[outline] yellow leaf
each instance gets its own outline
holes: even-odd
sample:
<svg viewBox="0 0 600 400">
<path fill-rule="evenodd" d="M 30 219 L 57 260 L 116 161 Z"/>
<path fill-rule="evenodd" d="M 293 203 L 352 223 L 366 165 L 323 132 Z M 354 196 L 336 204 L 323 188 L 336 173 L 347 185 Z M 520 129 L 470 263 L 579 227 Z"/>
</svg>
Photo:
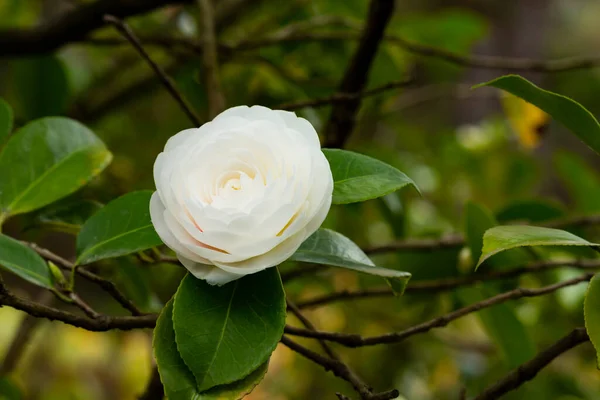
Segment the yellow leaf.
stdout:
<svg viewBox="0 0 600 400">
<path fill-rule="evenodd" d="M 512 128 L 517 135 L 520 144 L 525 148 L 529 150 L 533 149 L 539 146 L 544 133 L 549 121 L 549 115 L 544 112 L 535 106 L 507 92 L 502 92 L 501 101 L 507 118 Z"/>
</svg>

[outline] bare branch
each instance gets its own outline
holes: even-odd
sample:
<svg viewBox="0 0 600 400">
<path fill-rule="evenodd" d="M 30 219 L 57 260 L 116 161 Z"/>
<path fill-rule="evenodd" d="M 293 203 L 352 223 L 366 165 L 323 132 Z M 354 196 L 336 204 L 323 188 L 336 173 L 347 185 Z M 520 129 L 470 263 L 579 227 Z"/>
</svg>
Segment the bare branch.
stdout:
<svg viewBox="0 0 600 400">
<path fill-rule="evenodd" d="M 512 371 L 493 385 L 489 387 L 472 400 L 493 400 L 498 399 L 510 391 L 514 390 L 533 378 L 544 368 L 557 357 L 569 350 L 590 340 L 585 328 L 581 327 L 574 330 L 543 351 L 539 353 L 532 359 L 521 365 Z"/>
<path fill-rule="evenodd" d="M 585 271 L 596 270 L 600 269 L 600 260 L 596 259 L 590 260 L 569 260 L 563 261 L 559 260 L 543 261 L 535 262 L 530 264 L 499 271 L 492 271 L 485 273 L 476 273 L 462 277 L 431 280 L 417 281 L 409 284 L 405 290 L 405 294 L 420 293 L 426 292 L 435 293 L 454 289 L 458 287 L 473 285 L 481 282 L 514 278 L 524 274 L 542 272 L 554 269 L 567 267 Z M 298 303 L 299 309 L 316 307 L 338 301 L 364 298 L 387 297 L 395 296 L 389 287 L 367 289 L 359 291 L 351 291 L 345 290 L 317 297 Z"/>
<path fill-rule="evenodd" d="M 79 266 L 76 270 L 76 273 L 87 280 L 96 284 L 99 286 L 109 294 L 124 308 L 131 312 L 132 315 L 144 315 L 144 313 L 118 289 L 114 283 L 91 272 L 83 267 Z M 62 268 L 69 271 L 75 266 L 71 262 L 59 256 L 47 249 L 41 247 L 34 243 L 28 242 L 21 242 L 23 243 L 31 248 L 45 259 L 53 262 Z"/>
<path fill-rule="evenodd" d="M 83 40 L 88 34 L 104 25 L 103 18 L 105 14 L 111 14 L 118 18 L 125 18 L 135 15 L 139 15 L 170 4 L 177 4 L 189 2 L 192 0 L 130 0 L 126 1 L 116 0 L 99 0 L 93 3 L 85 4 L 40 26 L 28 29 L 9 29 L 0 31 L 0 57 L 45 53 L 51 52 L 66 44 Z"/>
<path fill-rule="evenodd" d="M 365 87 L 371 66 L 383 37 L 384 31 L 394 11 L 394 0 L 371 0 L 366 23 L 358 46 L 346 70 L 338 90 L 339 93 L 357 93 L 362 91 Z M 355 124 L 355 120 L 361 101 L 361 97 L 340 103 L 336 103 L 332 109 L 330 117 L 324 129 L 325 147 L 342 147 L 352 132 Z"/>
<path fill-rule="evenodd" d="M 459 309 L 452 312 L 417 325 L 400 332 L 390 333 L 378 336 L 367 337 L 365 338 L 359 335 L 333 332 L 318 332 L 286 326 L 285 333 L 300 336 L 326 340 L 334 342 L 350 347 L 359 347 L 383 344 L 398 343 L 403 341 L 412 336 L 430 331 L 435 328 L 443 327 L 455 320 L 469 314 L 508 301 L 528 297 L 542 296 L 553 292 L 562 288 L 575 285 L 590 280 L 594 274 L 585 274 L 576 278 L 555 284 L 536 289 L 518 288 L 492 297 Z"/>
<path fill-rule="evenodd" d="M 313 351 L 298 344 L 285 336 L 282 336 L 281 343 L 292 350 L 321 366 L 325 368 L 326 371 L 330 371 L 336 376 L 349 382 L 359 394 L 363 400 L 388 400 L 393 399 L 399 396 L 399 392 L 395 389 L 390 391 L 376 394 L 373 394 L 369 387 L 361 381 L 349 370 L 347 366 L 339 361 L 321 355 Z"/>
<path fill-rule="evenodd" d="M 60 321 L 65 323 L 91 331 L 105 331 L 117 329 L 128 330 L 146 328 L 153 328 L 156 323 L 157 315 L 151 314 L 140 316 L 113 317 L 111 316 L 101 316 L 95 319 L 84 317 L 65 311 L 54 308 L 25 299 L 15 296 L 3 286 L 0 289 L 0 306 L 8 306 L 25 312 L 34 317 Z"/>
<path fill-rule="evenodd" d="M 305 317 L 297 306 L 293 302 L 286 300 L 288 310 L 290 310 L 300 321 L 305 327 L 310 330 L 317 331 L 314 325 Z M 326 342 L 322 340 L 319 340 L 319 343 L 327 355 L 328 356 L 333 359 L 340 360 L 334 353 Z"/>
<path fill-rule="evenodd" d="M 326 97 L 291 103 L 284 103 L 275 107 L 276 109 L 293 110 L 310 107 L 314 108 L 353 101 L 363 98 L 377 95 L 390 90 L 404 88 L 410 85 L 414 81 L 411 79 L 403 79 L 405 80 L 393 81 L 385 84 L 368 90 L 365 90 L 354 93 L 337 93 Z"/>
<path fill-rule="evenodd" d="M 196 127 L 200 126 L 202 123 L 200 119 L 195 113 L 184 97 L 179 91 L 172 80 L 160 66 L 152 60 L 148 53 L 146 52 L 141 43 L 129 26 L 121 20 L 111 15 L 106 15 L 104 18 L 106 22 L 113 24 L 117 29 L 131 44 L 153 70 L 159 79 L 163 84 L 167 90 L 179 105 L 182 110 Z"/>
<path fill-rule="evenodd" d="M 225 109 L 225 98 L 222 91 L 220 83 L 218 57 L 213 8 L 212 4 L 210 0 L 197 0 L 201 13 L 201 39 L 203 50 L 202 54 L 204 77 L 209 103 L 209 119 L 213 118 Z"/>
</svg>

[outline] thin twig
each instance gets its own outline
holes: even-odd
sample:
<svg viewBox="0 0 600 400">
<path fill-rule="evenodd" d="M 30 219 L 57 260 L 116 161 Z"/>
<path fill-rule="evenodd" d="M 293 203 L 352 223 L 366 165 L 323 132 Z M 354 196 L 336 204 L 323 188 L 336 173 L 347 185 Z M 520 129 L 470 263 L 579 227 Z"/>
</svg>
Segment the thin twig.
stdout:
<svg viewBox="0 0 600 400">
<path fill-rule="evenodd" d="M 359 347 L 383 344 L 397 343 L 401 342 L 414 335 L 424 333 L 436 328 L 443 327 L 455 320 L 469 314 L 508 301 L 528 297 L 542 296 L 565 287 L 572 286 L 590 280 L 594 274 L 585 274 L 581 276 L 573 279 L 536 289 L 519 288 L 500 294 L 462 308 L 399 332 L 388 333 L 383 335 L 368 337 L 363 337 L 357 334 L 350 334 L 334 332 L 326 332 L 309 330 L 291 327 L 286 327 L 286 333 L 298 336 L 322 339 L 334 342 L 350 347 Z"/>
<path fill-rule="evenodd" d="M 91 331 L 106 331 L 115 329 L 128 330 L 154 327 L 158 316 L 155 314 L 151 314 L 140 316 L 115 317 L 102 315 L 95 319 L 81 316 L 18 297 L 10 293 L 0 279 L 0 306 L 8 306 L 27 313 L 33 317 L 59 321 Z"/>
<path fill-rule="evenodd" d="M 533 378 L 544 368 L 557 357 L 569 350 L 590 340 L 585 328 L 581 327 L 575 329 L 565 336 L 543 351 L 539 353 L 532 359 L 519 366 L 494 384 L 487 388 L 472 400 L 494 400 L 500 398 L 510 391 L 514 390 Z"/>
<path fill-rule="evenodd" d="M 94 283 L 99 286 L 114 298 L 122 307 L 131 312 L 131 314 L 136 316 L 145 314 L 130 300 L 118 289 L 114 283 L 91 272 L 83 267 L 80 266 L 76 269 L 76 273 L 87 280 Z M 43 248 L 36 244 L 31 242 L 21 242 L 30 247 L 45 259 L 53 262 L 62 268 L 69 271 L 74 267 L 73 263 L 54 253 L 47 249 Z"/>
<path fill-rule="evenodd" d="M 473 285 L 481 282 L 514 278 L 525 274 L 542 272 L 555 269 L 567 267 L 585 271 L 596 270 L 600 269 L 600 259 L 592 259 L 590 260 L 571 260 L 563 261 L 559 260 L 541 261 L 515 267 L 507 270 L 493 271 L 482 273 L 476 273 L 461 277 L 419 281 L 414 282 L 409 284 L 404 293 L 406 294 L 421 293 L 435 293 L 454 289 L 458 287 Z M 338 301 L 365 298 L 369 298 L 395 296 L 389 287 L 382 287 L 355 291 L 351 291 L 345 290 L 317 297 L 297 303 L 299 309 L 316 307 Z"/>
<path fill-rule="evenodd" d="M 91 318 L 96 319 L 101 317 L 101 314 L 97 312 L 93 309 L 82 299 L 76 293 L 72 292 L 69 293 L 69 298 L 73 303 L 76 306 L 84 312 L 87 316 Z"/>
<path fill-rule="evenodd" d="M 428 252 L 451 248 L 457 248 L 462 247 L 465 243 L 464 238 L 460 235 L 455 234 L 433 239 L 407 239 L 386 244 L 370 247 L 364 249 L 365 253 L 371 255 L 396 251 L 419 251 Z"/>
<path fill-rule="evenodd" d="M 362 91 L 367 83 L 368 75 L 386 28 L 394 11 L 394 0 L 371 0 L 367 19 L 357 48 L 350 62 L 347 67 L 338 89 L 338 93 L 357 93 Z M 325 146 L 329 147 L 342 148 L 354 129 L 356 116 L 361 103 L 360 97 L 354 99 L 334 104 L 324 130 Z"/>
<path fill-rule="evenodd" d="M 393 81 L 373 88 L 368 90 L 364 90 L 353 93 L 337 93 L 330 96 L 290 103 L 284 103 L 277 106 L 274 108 L 286 110 L 295 110 L 309 107 L 316 108 L 355 100 L 380 94 L 393 89 L 405 88 L 414 82 L 410 78 L 397 81 Z"/>
<path fill-rule="evenodd" d="M 222 91 L 219 76 L 218 51 L 215 33 L 215 25 L 213 7 L 211 0 L 197 0 L 201 13 L 201 40 L 203 48 L 202 56 L 205 81 L 209 103 L 209 119 L 213 118 L 225 109 L 225 98 Z"/>
<path fill-rule="evenodd" d="M 305 327 L 310 330 L 317 331 L 316 327 L 303 315 L 301 311 L 294 303 L 289 300 L 286 300 L 288 310 L 290 310 L 300 321 Z M 322 340 L 319 340 L 319 344 L 320 344 L 324 351 L 330 358 L 334 359 L 339 360 L 336 354 L 334 353 L 326 342 Z"/>
<path fill-rule="evenodd" d="M 361 381 L 349 370 L 347 366 L 339 361 L 323 356 L 309 349 L 302 346 L 285 336 L 283 336 L 280 341 L 284 345 L 294 351 L 317 364 L 325 368 L 326 371 L 330 371 L 336 376 L 349 382 L 361 397 L 364 400 L 389 400 L 398 397 L 399 393 L 396 389 L 390 391 L 376 394 L 373 394 L 369 387 Z"/>
<path fill-rule="evenodd" d="M 129 26 L 124 22 L 118 18 L 111 15 L 105 15 L 104 20 L 114 25 L 119 32 L 126 38 L 153 70 L 159 79 L 184 112 L 195 126 L 199 126 L 202 124 L 200 118 L 197 116 L 183 96 L 176 87 L 175 84 L 162 68 L 156 63 L 152 59 L 143 47 L 141 43 Z"/>
</svg>

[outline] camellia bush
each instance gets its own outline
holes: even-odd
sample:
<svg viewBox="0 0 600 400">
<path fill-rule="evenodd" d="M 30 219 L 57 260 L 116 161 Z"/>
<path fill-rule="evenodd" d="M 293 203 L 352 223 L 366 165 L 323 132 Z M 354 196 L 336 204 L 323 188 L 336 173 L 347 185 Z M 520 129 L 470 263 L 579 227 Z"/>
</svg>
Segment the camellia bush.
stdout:
<svg viewBox="0 0 600 400">
<path fill-rule="evenodd" d="M 544 70 L 544 62 L 510 60 L 499 67 L 445 50 L 405 41 L 385 34 L 395 10 L 393 0 L 370 0 L 359 30 L 355 23 L 321 16 L 311 23 L 302 20 L 261 38 L 244 38 L 236 44 L 219 40 L 220 27 L 246 6 L 244 1 L 216 2 L 205 0 L 176 8 L 183 15 L 199 15 L 194 29 L 199 39 L 138 34 L 124 19 L 170 4 L 166 1 L 97 1 L 80 3 L 33 33 L 0 41 L 0 56 L 19 56 L 50 52 L 68 43 L 88 40 L 92 46 L 123 46 L 168 96 L 160 98 L 157 116 L 142 115 L 150 120 L 168 118 L 161 108 L 175 105 L 182 127 L 168 131 L 148 124 L 142 130 L 163 148 L 140 168 L 155 184 L 142 190 L 124 190 L 116 184 L 133 170 L 88 121 L 93 110 L 60 108 L 61 63 L 54 56 L 20 59 L 11 66 L 14 76 L 34 70 L 25 81 L 44 76 L 32 85 L 47 91 L 43 97 L 9 94 L 0 103 L 0 243 L 0 306 L 24 312 L 0 363 L 0 399 L 58 398 L 44 395 L 45 390 L 15 372 L 40 321 L 51 320 L 92 332 L 127 331 L 152 332 L 152 357 L 144 366 L 154 370 L 136 396 L 141 399 L 206 400 L 326 398 L 374 400 L 399 399 L 596 399 L 600 389 L 594 347 L 600 352 L 600 279 L 593 274 L 600 268 L 598 233 L 587 229 L 598 223 L 593 200 L 586 214 L 538 200 L 514 202 L 498 198 L 501 210 L 494 213 L 469 197 L 460 204 L 462 227 L 437 236 L 411 237 L 405 226 L 413 214 L 435 232 L 424 202 L 432 192 L 424 168 L 399 168 L 397 153 L 374 152 L 367 146 L 347 146 L 352 134 L 375 130 L 373 116 L 359 123 L 367 98 L 410 86 L 412 78 L 368 86 L 367 81 L 377 70 L 376 57 L 388 39 L 415 53 L 455 63 L 503 69 Z M 238 53 L 265 46 L 316 41 L 357 40 L 345 65 L 336 66 L 339 84 L 331 95 L 285 97 L 280 104 L 257 97 L 248 105 L 238 105 L 238 69 L 226 75 L 226 62 Z M 544 89 L 513 73 L 469 88 L 469 93 L 490 93 L 547 123 L 549 119 L 600 155 L 600 125 L 592 113 L 571 98 Z M 169 76 L 176 73 L 147 48 L 155 46 L 194 51 L 192 72 L 175 81 Z M 598 191 L 592 174 L 581 168 L 573 189 L 584 200 Z M 283 347 L 312 363 L 293 375 L 276 354 Z M 128 113 L 109 127 L 122 141 L 130 132 Z M 424 337 L 465 320 L 471 321 L 452 336 Z M 289 57 L 303 61 L 307 55 L 336 56 L 309 48 L 306 54 L 291 48 Z M 565 352 L 589 341 L 577 358 L 559 365 Z M 554 297 L 562 288 L 578 289 L 581 282 L 588 287 L 558 301 Z M 329 315 L 314 310 L 344 302 L 348 306 Z M 515 300 L 535 297 L 536 305 L 517 309 Z M 148 153 L 144 139 L 135 142 L 131 154 Z M 312 29 L 339 25 L 344 28 L 319 35 Z M 432 376 L 429 389 L 416 387 L 422 376 Z M 377 302 L 366 313 L 360 304 L 364 298 Z M 274 56 L 284 65 L 287 54 L 285 46 Z M 294 395 L 282 387 L 298 380 Z M 576 171 L 578 162 L 568 158 L 563 164 Z M 556 358 L 554 375 L 542 376 Z M 272 387 L 267 393 L 258 391 L 263 380 Z M 328 376 L 325 384 L 317 383 L 316 373 Z M 83 347 L 90 349 L 97 345 L 90 338 Z M 91 34 L 105 26 L 104 36 Z M 530 383 L 539 374 L 543 384 Z M 367 352 L 376 345 L 381 354 Z M 70 398 L 92 398 L 73 393 Z M 321 116 L 316 110 L 331 108 Z M 114 99 L 99 108 L 113 106 Z"/>
</svg>

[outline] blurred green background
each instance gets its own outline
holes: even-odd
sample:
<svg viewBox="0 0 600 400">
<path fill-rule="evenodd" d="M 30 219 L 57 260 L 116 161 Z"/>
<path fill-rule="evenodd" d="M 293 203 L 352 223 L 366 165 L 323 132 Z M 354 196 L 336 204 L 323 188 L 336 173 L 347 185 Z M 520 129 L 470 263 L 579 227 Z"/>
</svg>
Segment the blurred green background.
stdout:
<svg viewBox="0 0 600 400">
<path fill-rule="evenodd" d="M 422 196 L 411 190 L 356 205 L 334 206 L 326 224 L 368 248 L 398 239 L 436 237 L 464 231 L 465 207 L 470 201 L 494 214 L 498 220 L 540 220 L 600 212 L 600 159 L 575 138 L 536 109 L 491 90 L 470 91 L 470 86 L 499 76 L 509 71 L 463 67 L 408 51 L 394 37 L 467 55 L 472 54 L 548 59 L 594 54 L 600 45 L 597 26 L 600 2 L 592 0 L 397 0 L 396 11 L 371 71 L 368 88 L 411 77 L 411 85 L 366 98 L 347 148 L 378 158 L 399 168 L 418 183 Z M 191 124 L 142 59 L 110 27 L 96 31 L 89 40 L 65 46 L 51 54 L 17 58 L 0 56 L 0 94 L 14 107 L 17 126 L 44 115 L 67 115 L 88 125 L 112 150 L 115 160 L 99 178 L 62 204 L 83 199 L 105 202 L 134 189 L 153 189 L 152 164 L 168 138 Z M 218 24 L 222 82 L 229 106 L 259 104 L 269 107 L 334 94 L 352 53 L 369 4 L 366 0 L 263 0 L 246 2 Z M 403 400 L 457 400 L 464 385 L 472 396 L 516 366 L 501 352 L 487 323 L 475 314 L 397 345 L 342 350 L 343 358 L 375 389 L 399 388 Z M 44 320 L 13 376 L 27 399 L 135 399 L 143 391 L 151 371 L 151 331 L 93 333 Z M 319 329 L 374 335 L 405 328 L 462 306 L 469 293 L 452 292 L 366 299 L 336 303 L 306 312 Z M 160 45 L 162 37 L 196 41 L 199 13 L 193 5 L 168 7 L 128 20 L 155 60 L 166 69 L 198 113 L 206 119 L 207 99 L 203 85 L 200 56 L 188 45 Z M 585 283 L 547 296 L 513 302 L 506 308 L 521 321 L 508 340 L 543 348 L 583 322 L 582 307 Z M 504 397 L 509 400 L 600 399 L 600 379 L 592 346 L 587 344 L 562 356 L 531 382 Z M 247 399 L 260 400 L 333 399 L 335 390 L 350 393 L 347 384 L 281 346 L 274 355 L 266 378 Z M 171 265 L 147 265 L 134 256 L 95 265 L 97 271 L 116 280 L 145 310 L 158 311 L 173 293 L 184 272 Z M 432 252 L 403 252 L 374 256 L 374 261 L 382 266 L 410 271 L 414 281 L 463 275 L 472 272 L 473 263 L 467 252 L 458 248 Z M 66 257 L 74 255 L 73 225 L 58 225 L 55 206 L 42 212 L 12 219 L 5 227 L 8 234 L 43 244 Z M 600 115 L 600 69 L 590 68 L 565 73 L 520 73 L 545 88 L 572 97 L 594 113 Z M 91 0 L 0 0 L 0 28 L 24 28 L 45 23 Z M 380 285 L 379 280 L 324 267 L 322 272 L 296 279 L 285 286 L 289 297 L 299 301 L 337 290 L 354 290 Z M 8 308 L 0 308 L 0 355 L 6 350 L 24 314 Z M 522 278 L 511 285 L 534 286 L 572 277 L 570 270 L 557 270 Z M 93 286 L 82 291 L 97 310 L 114 314 L 123 312 Z M 327 120 L 330 107 L 298 109 L 297 113 L 310 120 L 319 131 Z M 35 295 L 35 288 L 6 276 L 14 290 Z M 600 240 L 600 231 L 589 227 L 576 232 L 589 240 Z M 291 33 L 299 38 L 266 45 L 263 40 L 285 37 Z M 574 256 L 564 250 L 544 253 L 553 257 Z M 310 340 L 300 342 L 318 350 Z"/>
</svg>

